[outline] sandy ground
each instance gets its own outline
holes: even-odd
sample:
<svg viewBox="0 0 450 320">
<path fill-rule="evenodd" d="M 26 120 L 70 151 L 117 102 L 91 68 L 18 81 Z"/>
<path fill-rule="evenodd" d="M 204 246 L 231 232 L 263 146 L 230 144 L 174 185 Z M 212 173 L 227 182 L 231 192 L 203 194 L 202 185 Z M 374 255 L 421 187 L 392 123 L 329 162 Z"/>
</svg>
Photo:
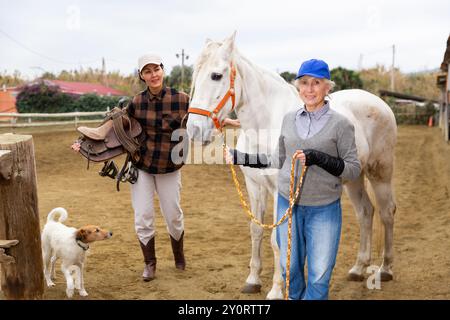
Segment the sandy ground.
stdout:
<svg viewBox="0 0 450 320">
<path fill-rule="evenodd" d="M 215 165 L 186 165 L 182 170 L 182 205 L 185 215 L 185 251 L 188 269 L 182 272 L 174 268 L 169 238 L 162 215 L 158 212 L 156 220 L 157 230 L 156 242 L 158 262 L 156 279 L 148 283 L 141 281 L 143 260 L 134 229 L 129 186 L 122 184 L 122 191 L 116 193 L 114 180 L 100 177 L 97 173 L 101 166 L 96 164 L 86 171 L 86 161 L 69 149 L 71 142 L 78 136 L 75 130 L 42 133 L 35 128 L 32 133 L 34 137 L 38 178 L 39 208 L 42 228 L 48 212 L 54 207 L 63 206 L 69 211 L 68 225 L 77 227 L 86 224 L 97 224 L 114 232 L 112 239 L 92 244 L 85 272 L 85 283 L 90 299 L 264 299 L 271 286 L 273 263 L 269 232 L 265 231 L 262 252 L 263 268 L 261 276 L 263 285 L 261 294 L 251 295 L 239 293 L 248 274 L 251 244 L 248 219 L 241 207 L 227 166 Z M 346 274 L 355 261 L 359 242 L 359 229 L 356 217 L 347 196 L 343 195 L 343 226 L 339 252 L 330 290 L 330 299 L 450 299 L 450 257 L 449 253 L 450 233 L 450 145 L 444 143 L 439 129 L 420 126 L 400 126 L 396 156 L 395 186 L 397 202 L 394 237 L 394 281 L 383 283 L 380 290 L 367 288 L 366 282 L 347 282 Z M 58 265 L 56 287 L 45 290 L 44 299 L 65 299 L 65 282 Z M 381 230 L 374 233 L 373 265 L 381 264 L 379 252 Z M 272 216 L 267 213 L 266 222 L 270 222 Z M 379 227 L 380 223 L 376 214 L 375 225 Z M 16 132 L 28 132 L 24 128 Z"/>
</svg>

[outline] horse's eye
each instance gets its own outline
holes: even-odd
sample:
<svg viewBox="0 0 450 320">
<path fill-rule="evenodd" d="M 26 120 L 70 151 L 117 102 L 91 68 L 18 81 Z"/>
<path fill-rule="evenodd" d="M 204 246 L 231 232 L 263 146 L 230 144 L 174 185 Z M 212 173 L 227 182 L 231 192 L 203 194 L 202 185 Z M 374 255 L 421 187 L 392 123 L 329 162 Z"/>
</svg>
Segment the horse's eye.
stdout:
<svg viewBox="0 0 450 320">
<path fill-rule="evenodd" d="M 223 75 L 218 73 L 212 73 L 211 75 L 211 79 L 215 81 L 219 81 L 221 79 Z"/>
</svg>

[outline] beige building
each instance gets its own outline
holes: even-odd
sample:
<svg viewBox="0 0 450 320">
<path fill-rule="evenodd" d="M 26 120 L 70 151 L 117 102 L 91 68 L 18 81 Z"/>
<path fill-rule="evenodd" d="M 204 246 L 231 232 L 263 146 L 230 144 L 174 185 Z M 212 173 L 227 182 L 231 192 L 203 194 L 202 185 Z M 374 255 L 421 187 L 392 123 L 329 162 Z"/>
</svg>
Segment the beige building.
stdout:
<svg viewBox="0 0 450 320">
<path fill-rule="evenodd" d="M 445 50 L 444 58 L 441 64 L 441 68 L 442 74 L 439 75 L 437 79 L 437 84 L 441 90 L 442 94 L 439 116 L 439 125 L 442 130 L 445 141 L 450 141 L 449 120 L 450 122 L 450 35 L 447 41 L 446 52 Z"/>
</svg>

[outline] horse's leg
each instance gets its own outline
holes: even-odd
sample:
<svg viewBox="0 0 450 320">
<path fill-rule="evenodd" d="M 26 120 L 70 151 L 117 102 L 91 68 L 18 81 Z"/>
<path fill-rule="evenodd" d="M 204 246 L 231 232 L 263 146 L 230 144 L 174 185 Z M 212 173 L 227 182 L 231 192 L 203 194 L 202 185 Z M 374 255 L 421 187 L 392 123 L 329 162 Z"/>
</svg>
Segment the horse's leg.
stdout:
<svg viewBox="0 0 450 320">
<path fill-rule="evenodd" d="M 252 222 L 250 225 L 251 236 L 252 240 L 252 253 L 250 263 L 250 273 L 246 280 L 246 284 L 241 293 L 259 293 L 261 289 L 261 285 L 260 274 L 262 269 L 261 256 L 261 246 L 263 235 L 263 228 Z M 251 208 L 252 212 L 259 221 L 263 222 L 267 198 L 267 190 L 245 175 L 246 185 L 249 196 Z"/>
<path fill-rule="evenodd" d="M 276 228 L 273 228 L 271 236 L 271 243 L 274 255 L 274 265 L 273 284 L 271 289 L 268 294 L 266 298 L 271 300 L 278 299 L 283 299 L 283 291 L 284 283 L 282 275 L 281 267 L 280 262 L 280 249 L 277 242 L 276 237 Z M 273 197 L 274 199 L 274 223 L 276 223 L 277 217 L 277 205 L 278 193 L 276 192 Z"/>
<path fill-rule="evenodd" d="M 357 259 L 355 264 L 349 271 L 347 279 L 351 281 L 362 281 L 364 277 L 365 268 L 370 265 L 371 255 L 372 227 L 373 221 L 374 208 L 366 191 L 364 183 L 364 174 L 362 173 L 358 179 L 345 184 L 345 188 L 356 212 L 360 226 L 360 244 Z"/>
<path fill-rule="evenodd" d="M 392 185 L 391 181 L 379 181 L 375 179 L 371 179 L 370 181 L 376 197 L 377 203 L 380 209 L 380 215 L 385 231 L 385 236 L 383 256 L 383 261 L 379 271 L 381 281 L 389 281 L 393 279 L 393 273 L 392 269 L 393 259 L 393 238 L 394 216 L 396 209 L 396 204 L 394 198 Z"/>
</svg>

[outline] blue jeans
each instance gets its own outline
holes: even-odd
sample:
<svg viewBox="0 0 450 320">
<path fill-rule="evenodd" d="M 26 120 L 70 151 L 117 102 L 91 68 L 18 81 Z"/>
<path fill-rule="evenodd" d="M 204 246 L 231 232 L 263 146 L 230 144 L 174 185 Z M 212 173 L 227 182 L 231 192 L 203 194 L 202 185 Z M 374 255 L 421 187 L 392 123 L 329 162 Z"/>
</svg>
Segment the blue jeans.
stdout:
<svg viewBox="0 0 450 320">
<path fill-rule="evenodd" d="M 324 300 L 328 299 L 329 284 L 332 272 L 335 265 L 340 237 L 342 221 L 342 213 L 340 199 L 329 204 L 321 206 L 302 206 L 294 205 L 292 213 L 292 231 L 289 298 L 294 299 L 317 300 Z M 277 229 L 277 242 L 280 248 L 280 260 L 283 277 L 286 281 L 286 263 L 288 227 L 288 218 Z M 279 194 L 278 196 L 277 213 L 278 220 L 282 217 L 289 206 L 289 201 Z M 307 260 L 308 274 L 306 285 L 305 280 L 304 270 L 305 260 Z"/>
</svg>

